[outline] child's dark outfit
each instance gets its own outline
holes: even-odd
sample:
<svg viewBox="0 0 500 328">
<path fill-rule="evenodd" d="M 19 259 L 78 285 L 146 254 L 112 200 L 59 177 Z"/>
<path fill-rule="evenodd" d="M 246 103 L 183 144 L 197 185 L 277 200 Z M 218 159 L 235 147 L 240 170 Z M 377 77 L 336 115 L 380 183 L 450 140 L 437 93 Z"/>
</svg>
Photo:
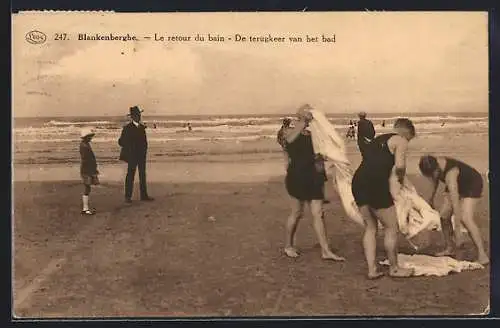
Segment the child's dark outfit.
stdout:
<svg viewBox="0 0 500 328">
<path fill-rule="evenodd" d="M 96 159 L 89 142 L 82 140 L 79 148 L 81 159 L 80 173 L 82 181 L 85 186 L 85 194 L 82 196 L 83 206 L 82 214 L 88 215 L 95 214 L 90 209 L 88 203 L 88 199 L 91 185 L 98 185 L 99 183 Z"/>
</svg>

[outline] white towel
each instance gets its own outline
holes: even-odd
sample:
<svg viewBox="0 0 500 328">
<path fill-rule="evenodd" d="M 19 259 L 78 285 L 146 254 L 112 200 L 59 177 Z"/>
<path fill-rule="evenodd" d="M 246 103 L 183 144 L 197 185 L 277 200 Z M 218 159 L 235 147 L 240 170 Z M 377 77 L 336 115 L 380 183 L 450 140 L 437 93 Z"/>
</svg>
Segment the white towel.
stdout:
<svg viewBox="0 0 500 328">
<path fill-rule="evenodd" d="M 328 160 L 332 162 L 332 165 L 336 168 L 335 177 L 335 186 L 340 196 L 344 208 L 349 217 L 359 224 L 364 225 L 362 216 L 356 204 L 351 189 L 352 175 L 351 165 L 345 153 L 345 146 L 343 138 L 339 135 L 323 113 L 316 110 L 312 110 L 313 119 L 309 124 L 314 150 L 316 154 L 320 154 Z"/>
<path fill-rule="evenodd" d="M 445 276 L 452 272 L 457 272 L 457 273 L 468 270 L 484 269 L 484 266 L 475 262 L 463 261 L 459 261 L 449 257 L 437 257 L 425 255 L 416 255 L 398 254 L 398 264 L 404 268 L 411 268 L 415 270 L 415 276 Z M 381 265 L 389 265 L 388 259 L 380 262 Z"/>
<path fill-rule="evenodd" d="M 326 159 L 332 162 L 331 166 L 336 167 L 335 180 L 335 187 L 338 192 L 348 217 L 359 224 L 364 225 L 363 219 L 356 204 L 352 193 L 351 186 L 353 174 L 350 163 L 345 153 L 345 146 L 343 138 L 338 133 L 323 113 L 317 110 L 311 110 L 313 119 L 309 124 L 315 153 L 323 155 Z M 420 197 L 414 187 L 407 181 L 404 187 L 399 190 L 394 198 L 401 232 L 409 239 L 425 229 L 435 229 L 440 227 L 440 220 L 439 213 L 430 207 L 428 203 Z"/>
</svg>

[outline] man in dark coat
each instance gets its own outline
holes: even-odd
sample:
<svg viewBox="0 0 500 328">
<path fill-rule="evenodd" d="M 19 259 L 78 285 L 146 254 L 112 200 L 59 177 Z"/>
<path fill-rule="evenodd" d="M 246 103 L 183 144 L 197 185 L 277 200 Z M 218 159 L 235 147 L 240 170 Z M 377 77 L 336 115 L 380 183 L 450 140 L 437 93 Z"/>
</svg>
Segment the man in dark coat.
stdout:
<svg viewBox="0 0 500 328">
<path fill-rule="evenodd" d="M 140 191 L 140 199 L 144 201 L 152 201 L 154 199 L 148 195 L 146 181 L 146 160 L 148 144 L 145 125 L 141 123 L 141 110 L 136 106 L 130 108 L 130 112 L 129 115 L 132 121 L 124 126 L 118 142 L 121 148 L 120 156 L 120 160 L 124 161 L 128 163 L 128 168 L 125 183 L 125 200 L 127 203 L 131 203 L 136 167 L 139 171 Z"/>
<path fill-rule="evenodd" d="M 363 158 L 367 147 L 375 137 L 375 130 L 372 122 L 365 117 L 367 116 L 366 112 L 360 112 L 358 115 L 359 119 L 358 123 L 357 136 L 357 143 L 362 156 Z"/>
</svg>

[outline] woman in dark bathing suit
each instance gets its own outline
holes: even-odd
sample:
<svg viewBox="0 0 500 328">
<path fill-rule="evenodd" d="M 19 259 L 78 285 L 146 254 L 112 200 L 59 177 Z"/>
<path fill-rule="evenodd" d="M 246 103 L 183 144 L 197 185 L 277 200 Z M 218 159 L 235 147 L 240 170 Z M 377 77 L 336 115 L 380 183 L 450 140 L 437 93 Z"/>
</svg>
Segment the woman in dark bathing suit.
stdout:
<svg viewBox="0 0 500 328">
<path fill-rule="evenodd" d="M 397 247 L 399 227 L 391 189 L 390 180 L 394 169 L 400 185 L 404 185 L 406 165 L 406 153 L 408 142 L 415 137 L 415 129 L 410 119 L 400 118 L 394 123 L 395 133 L 385 134 L 379 136 L 372 140 L 366 149 L 361 164 L 353 176 L 352 185 L 353 196 L 365 222 L 365 231 L 363 237 L 363 246 L 368 268 L 368 279 L 375 279 L 381 277 L 382 273 L 378 271 L 376 260 L 376 239 L 379 219 L 384 226 L 384 244 L 388 260 L 390 264 L 389 275 L 393 277 L 408 277 L 413 275 L 413 270 L 399 267 L 397 257 Z"/>
<path fill-rule="evenodd" d="M 343 257 L 339 256 L 332 252 L 328 244 L 323 218 L 323 209 L 325 174 L 318 163 L 314 151 L 310 132 L 305 129 L 312 118 L 309 106 L 302 106 L 297 113 L 297 121 L 292 128 L 285 130 L 286 146 L 286 152 L 288 153 L 289 159 L 285 183 L 288 194 L 291 196 L 292 211 L 287 221 L 286 228 L 286 243 L 284 251 L 287 256 L 296 258 L 299 254 L 294 244 L 296 232 L 299 220 L 302 218 L 305 205 L 308 204 L 312 213 L 313 221 L 313 226 L 321 247 L 321 255 L 324 260 L 344 261 Z"/>
<path fill-rule="evenodd" d="M 456 222 L 462 222 L 466 228 L 477 249 L 478 255 L 477 262 L 484 265 L 489 263 L 489 259 L 486 253 L 480 231 L 473 217 L 476 204 L 478 199 L 482 197 L 483 181 L 481 174 L 472 167 L 458 160 L 446 157 L 436 157 L 428 155 L 421 157 L 419 164 L 420 171 L 434 183 L 434 189 L 430 201 L 431 206 L 433 206 L 434 198 L 440 181 L 446 184 L 444 202 L 440 212 L 442 229 L 445 242 L 445 250 L 436 254 L 436 256 L 452 256 L 455 252 L 457 240 L 451 220 L 452 215 L 455 215 Z"/>
</svg>

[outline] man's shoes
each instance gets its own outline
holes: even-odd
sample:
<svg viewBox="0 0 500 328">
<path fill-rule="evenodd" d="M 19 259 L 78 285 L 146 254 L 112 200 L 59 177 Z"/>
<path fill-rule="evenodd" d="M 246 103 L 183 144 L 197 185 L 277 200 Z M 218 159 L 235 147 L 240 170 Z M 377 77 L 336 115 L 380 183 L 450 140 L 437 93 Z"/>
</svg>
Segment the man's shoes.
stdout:
<svg viewBox="0 0 500 328">
<path fill-rule="evenodd" d="M 133 202 L 132 201 L 130 198 L 126 198 L 125 201 L 125 203 L 129 204 Z"/>
<path fill-rule="evenodd" d="M 141 201 L 154 201 L 154 198 L 153 197 L 145 196 L 147 197 L 143 197 L 142 196 Z"/>
</svg>

